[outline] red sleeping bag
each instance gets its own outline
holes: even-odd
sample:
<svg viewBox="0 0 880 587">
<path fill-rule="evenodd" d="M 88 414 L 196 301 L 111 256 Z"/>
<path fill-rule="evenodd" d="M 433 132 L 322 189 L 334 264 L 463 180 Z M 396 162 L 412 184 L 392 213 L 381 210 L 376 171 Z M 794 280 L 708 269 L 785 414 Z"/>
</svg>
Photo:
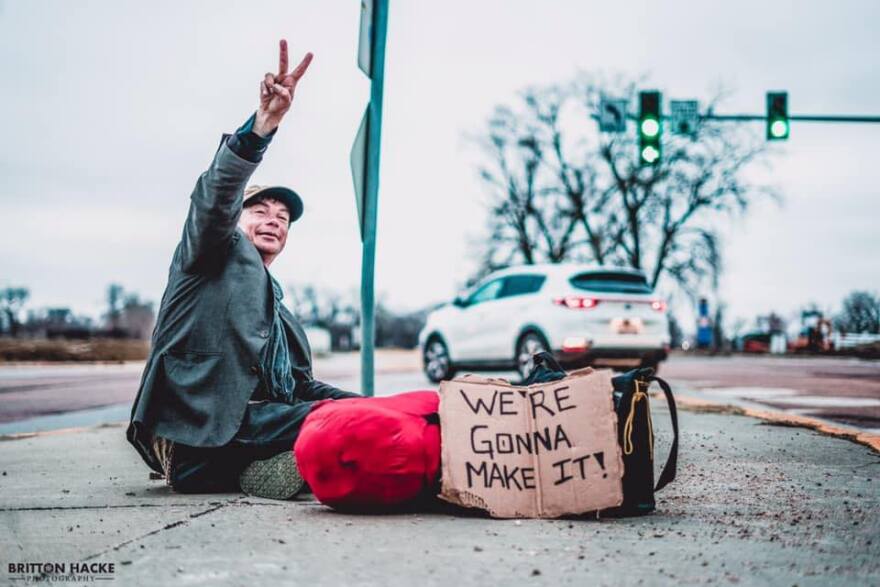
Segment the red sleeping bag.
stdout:
<svg viewBox="0 0 880 587">
<path fill-rule="evenodd" d="M 339 509 L 352 510 L 381 509 L 413 500 L 435 485 L 440 467 L 440 428 L 436 416 L 439 405 L 439 395 L 434 391 L 414 391 L 388 397 L 327 400 L 317 403 L 304 422 L 294 448 L 299 470 L 318 500 L 326 505 Z"/>
</svg>

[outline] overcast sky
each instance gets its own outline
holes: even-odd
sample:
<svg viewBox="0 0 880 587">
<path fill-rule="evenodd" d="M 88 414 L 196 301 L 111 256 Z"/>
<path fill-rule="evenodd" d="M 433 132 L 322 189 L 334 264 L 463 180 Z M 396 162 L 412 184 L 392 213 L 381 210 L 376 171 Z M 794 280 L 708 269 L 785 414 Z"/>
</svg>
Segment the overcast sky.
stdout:
<svg viewBox="0 0 880 587">
<path fill-rule="evenodd" d="M 31 289 L 31 306 L 66 306 L 95 315 L 104 308 L 106 285 L 113 281 L 158 303 L 195 179 L 210 162 L 222 132 L 232 132 L 256 108 L 260 76 L 277 68 L 277 39 L 287 37 L 294 61 L 309 49 L 316 57 L 254 181 L 290 185 L 302 194 L 307 209 L 270 271 L 284 283 L 310 283 L 343 291 L 359 287 L 361 251 L 349 164 L 350 148 L 369 94 L 369 82 L 356 66 L 359 7 L 358 0 L 229 2 L 173 2 L 8 0 L 0 2 L 0 121 L 6 137 L 0 143 L 0 286 L 21 285 Z M 475 267 L 469 242 L 480 236 L 486 220 L 485 195 L 475 173 L 477 154 L 463 137 L 478 130 L 496 104 L 510 102 L 524 86 L 568 80 L 580 70 L 643 75 L 668 98 L 707 97 L 720 83 L 733 91 L 724 111 L 762 113 L 767 89 L 788 89 L 791 113 L 880 113 L 880 42 L 875 28 L 880 20 L 879 1 L 543 1 L 455 1 L 391 0 L 388 34 L 376 284 L 392 308 L 413 309 L 450 298 Z M 810 301 L 833 310 L 851 289 L 880 290 L 877 165 L 880 126 L 795 123 L 765 177 L 785 194 L 785 204 L 760 206 L 726 232 L 726 270 L 722 291 L 732 316 L 749 316 L 774 310 L 789 314 Z"/>
</svg>

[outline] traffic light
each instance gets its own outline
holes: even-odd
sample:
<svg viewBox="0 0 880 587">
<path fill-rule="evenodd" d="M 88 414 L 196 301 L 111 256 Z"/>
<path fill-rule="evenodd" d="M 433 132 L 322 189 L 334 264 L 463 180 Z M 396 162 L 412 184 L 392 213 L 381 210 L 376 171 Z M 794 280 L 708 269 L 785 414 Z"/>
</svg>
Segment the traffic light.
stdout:
<svg viewBox="0 0 880 587">
<path fill-rule="evenodd" d="M 766 96 L 767 102 L 766 131 L 767 140 L 786 140 L 789 136 L 790 125 L 789 123 L 787 103 L 787 92 L 768 92 Z"/>
<path fill-rule="evenodd" d="M 640 104 L 638 124 L 639 138 L 639 160 L 641 165 L 658 165 L 661 157 L 661 136 L 662 132 L 661 103 L 662 99 L 660 91 L 642 91 L 639 96 Z"/>
</svg>

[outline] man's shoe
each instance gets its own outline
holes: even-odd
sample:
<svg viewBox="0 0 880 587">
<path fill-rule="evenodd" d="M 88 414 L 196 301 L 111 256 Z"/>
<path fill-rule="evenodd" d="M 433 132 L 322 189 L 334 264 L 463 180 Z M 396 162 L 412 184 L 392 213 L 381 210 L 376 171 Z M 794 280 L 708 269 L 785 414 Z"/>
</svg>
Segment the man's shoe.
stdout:
<svg viewBox="0 0 880 587">
<path fill-rule="evenodd" d="M 248 495 L 272 499 L 285 500 L 289 499 L 296 495 L 304 486 L 304 481 L 299 471 L 292 451 L 286 451 L 268 459 L 255 461 L 246 467 L 239 477 L 241 490 Z"/>
</svg>

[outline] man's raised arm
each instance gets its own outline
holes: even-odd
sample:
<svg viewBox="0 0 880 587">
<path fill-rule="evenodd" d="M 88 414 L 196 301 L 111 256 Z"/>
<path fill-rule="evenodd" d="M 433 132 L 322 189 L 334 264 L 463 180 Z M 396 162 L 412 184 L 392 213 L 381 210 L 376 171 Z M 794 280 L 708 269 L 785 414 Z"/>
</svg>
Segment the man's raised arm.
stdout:
<svg viewBox="0 0 880 587">
<path fill-rule="evenodd" d="M 242 210 L 243 191 L 251 175 L 258 165 L 272 137 L 291 106 L 296 86 L 312 60 L 312 54 L 308 52 L 294 72 L 288 73 L 288 53 L 286 41 L 281 39 L 278 74 L 266 73 L 260 84 L 260 102 L 258 110 L 234 135 L 224 137 L 211 165 L 199 178 L 191 196 L 191 203 L 178 252 L 178 258 L 182 269 L 187 272 L 196 272 L 202 267 L 224 257 L 227 252 Z"/>
</svg>

